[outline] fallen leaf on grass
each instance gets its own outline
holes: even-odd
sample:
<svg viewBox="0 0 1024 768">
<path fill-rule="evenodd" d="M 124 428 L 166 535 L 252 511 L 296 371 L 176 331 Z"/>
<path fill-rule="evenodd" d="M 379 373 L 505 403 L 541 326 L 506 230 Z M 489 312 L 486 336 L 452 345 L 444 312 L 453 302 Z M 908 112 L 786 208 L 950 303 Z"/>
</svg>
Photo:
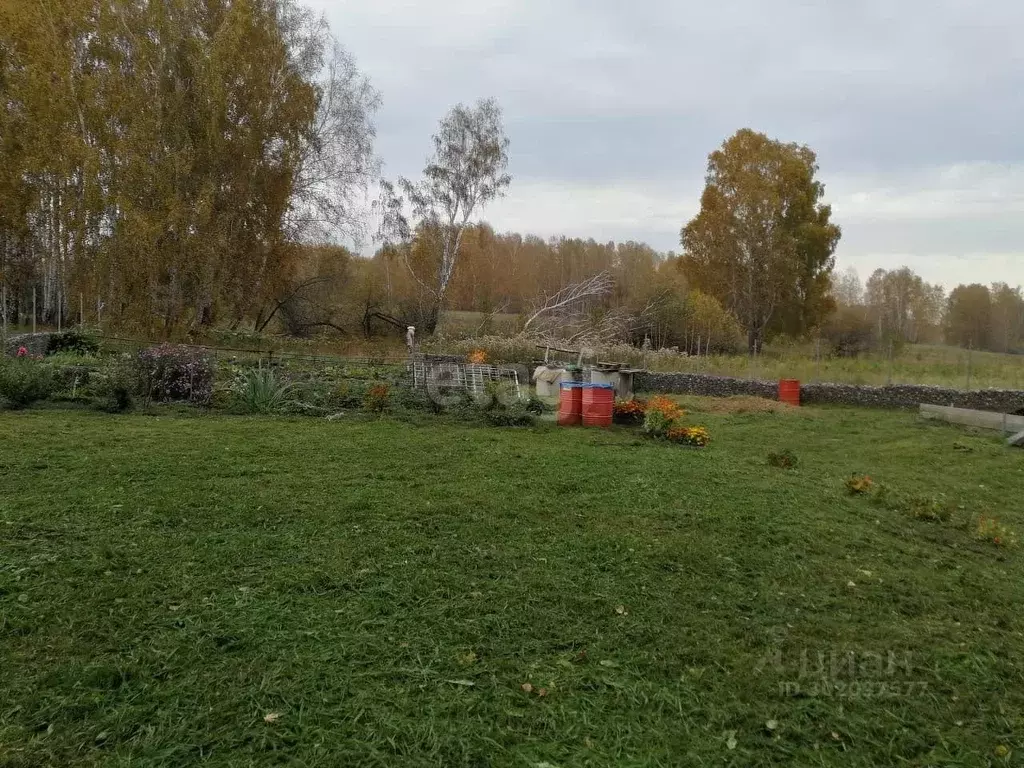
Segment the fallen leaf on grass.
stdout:
<svg viewBox="0 0 1024 768">
<path fill-rule="evenodd" d="M 770 731 L 775 731 L 778 727 L 778 722 L 772 718 L 765 723 L 765 727 Z"/>
<path fill-rule="evenodd" d="M 531 683 L 527 682 L 521 685 L 521 689 L 528 694 L 533 692 L 533 687 Z"/>
<path fill-rule="evenodd" d="M 727 739 L 726 743 L 727 749 L 732 750 L 736 748 L 738 743 L 736 737 L 736 731 L 729 731 L 727 734 Z"/>
<path fill-rule="evenodd" d="M 615 609 L 616 614 L 623 616 L 628 616 L 629 612 L 624 605 L 618 605 Z"/>
<path fill-rule="evenodd" d="M 270 712 L 265 715 L 263 719 L 265 723 L 272 724 L 277 722 L 280 718 L 282 714 L 275 712 Z"/>
<path fill-rule="evenodd" d="M 471 687 L 475 686 L 475 682 L 470 680 L 460 679 L 454 679 L 445 681 L 450 684 L 455 685 L 466 687 Z"/>
</svg>

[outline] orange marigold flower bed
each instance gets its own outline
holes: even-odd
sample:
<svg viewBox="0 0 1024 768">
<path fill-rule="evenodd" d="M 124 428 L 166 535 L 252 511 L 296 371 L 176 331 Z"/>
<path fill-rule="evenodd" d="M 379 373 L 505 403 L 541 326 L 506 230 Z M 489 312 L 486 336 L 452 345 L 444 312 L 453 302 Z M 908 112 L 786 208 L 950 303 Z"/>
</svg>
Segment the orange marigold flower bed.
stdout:
<svg viewBox="0 0 1024 768">
<path fill-rule="evenodd" d="M 666 434 L 666 438 L 672 442 L 699 447 L 705 447 L 710 441 L 710 434 L 706 428 L 701 426 L 696 426 L 692 427 L 675 427 L 669 430 Z"/>
<path fill-rule="evenodd" d="M 635 399 L 628 400 L 619 400 L 614 404 L 613 413 L 613 419 L 615 423 L 634 426 L 642 424 L 646 413 L 647 405 L 646 401 Z"/>
<path fill-rule="evenodd" d="M 651 398 L 647 403 L 647 411 L 658 411 L 668 422 L 674 422 L 681 419 L 685 416 L 685 412 L 679 404 L 667 397 L 659 395 Z"/>
</svg>

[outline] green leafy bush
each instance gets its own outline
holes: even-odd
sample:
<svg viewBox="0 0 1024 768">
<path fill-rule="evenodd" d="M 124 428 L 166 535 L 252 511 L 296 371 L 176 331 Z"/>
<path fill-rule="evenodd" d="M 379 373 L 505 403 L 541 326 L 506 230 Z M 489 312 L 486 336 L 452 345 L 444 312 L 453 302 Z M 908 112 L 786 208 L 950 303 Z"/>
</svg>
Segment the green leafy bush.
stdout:
<svg viewBox="0 0 1024 768">
<path fill-rule="evenodd" d="M 131 357 L 125 354 L 108 359 L 105 367 L 98 376 L 92 377 L 98 381 L 95 387 L 96 395 L 102 399 L 102 406 L 104 410 L 115 413 L 127 412 L 134 406 L 134 396 L 139 388 L 137 370 Z"/>
<path fill-rule="evenodd" d="M 522 427 L 533 426 L 535 422 L 534 416 L 530 411 L 526 402 L 519 402 L 506 406 L 492 407 L 484 412 L 484 418 L 489 425 L 499 427 Z"/>
<path fill-rule="evenodd" d="M 357 409 L 362 407 L 366 398 L 368 387 L 360 381 L 343 380 L 335 386 L 328 396 L 328 402 L 330 406 L 343 409 Z"/>
<path fill-rule="evenodd" d="M 100 346 L 98 339 L 90 333 L 77 329 L 71 329 L 53 334 L 48 339 L 46 355 L 52 355 L 62 353 L 69 353 L 79 355 L 95 355 L 99 352 Z"/>
<path fill-rule="evenodd" d="M 9 407 L 15 409 L 25 408 L 37 401 L 44 400 L 51 396 L 55 387 L 54 372 L 47 366 L 27 357 L 0 361 L 0 396 Z"/>
<path fill-rule="evenodd" d="M 648 436 L 660 438 L 665 437 L 671 429 L 677 426 L 685 414 L 681 407 L 675 402 L 665 396 L 655 396 L 648 401 L 644 417 L 643 430 Z"/>
<path fill-rule="evenodd" d="M 291 383 L 278 377 L 273 369 L 261 367 L 242 372 L 236 381 L 234 392 L 236 402 L 245 410 L 250 413 L 269 414 L 281 411 L 289 400 L 289 396 L 294 388 Z"/>
<path fill-rule="evenodd" d="M 50 358 L 46 358 L 42 364 L 52 371 L 54 392 L 59 393 L 60 397 L 75 399 L 87 394 L 95 376 L 100 367 L 98 364 L 86 365 L 67 364 L 62 362 L 57 364 Z M 62 354 L 60 358 L 66 358 Z"/>
<path fill-rule="evenodd" d="M 439 414 L 444 411 L 443 406 L 432 399 L 427 390 L 421 388 L 407 387 L 397 387 L 395 391 L 395 404 L 404 411 L 418 411 Z"/>
<path fill-rule="evenodd" d="M 535 415 L 541 415 L 550 409 L 544 401 L 539 398 L 534 394 L 531 394 L 526 402 L 526 411 Z"/>
</svg>

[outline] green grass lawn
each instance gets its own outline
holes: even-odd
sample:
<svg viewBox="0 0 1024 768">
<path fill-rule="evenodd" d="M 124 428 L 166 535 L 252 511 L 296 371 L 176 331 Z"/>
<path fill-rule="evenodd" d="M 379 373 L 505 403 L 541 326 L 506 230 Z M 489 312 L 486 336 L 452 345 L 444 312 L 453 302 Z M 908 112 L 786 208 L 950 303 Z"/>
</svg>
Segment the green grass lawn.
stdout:
<svg viewBox="0 0 1024 768">
<path fill-rule="evenodd" d="M 762 378 L 768 380 L 795 378 L 805 382 L 825 381 L 863 385 L 918 384 L 965 389 L 1024 389 L 1024 355 L 1004 354 L 939 345 L 908 345 L 895 356 L 891 364 L 885 352 L 877 352 L 854 358 L 827 357 L 827 349 L 824 358 L 817 361 L 814 346 L 806 346 L 771 351 L 753 361 L 744 355 L 684 358 L 684 368 L 698 372 L 747 378 Z"/>
<path fill-rule="evenodd" d="M 1024 531 L 1024 451 L 1006 449 L 999 440 L 882 411 L 805 409 L 791 414 L 696 414 L 715 438 L 705 451 L 648 442 L 628 430 L 488 429 L 436 422 L 109 415 L 51 410 L 0 415 L 0 765 L 336 765 L 340 766 L 1013 765 L 1024 752 L 1024 555 L 974 540 L 970 520 L 984 513 Z M 949 524 L 927 523 L 845 495 L 844 479 L 856 470 L 905 493 L 945 495 L 963 508 Z M 791 448 L 801 461 L 793 472 L 766 466 L 767 451 Z"/>
</svg>

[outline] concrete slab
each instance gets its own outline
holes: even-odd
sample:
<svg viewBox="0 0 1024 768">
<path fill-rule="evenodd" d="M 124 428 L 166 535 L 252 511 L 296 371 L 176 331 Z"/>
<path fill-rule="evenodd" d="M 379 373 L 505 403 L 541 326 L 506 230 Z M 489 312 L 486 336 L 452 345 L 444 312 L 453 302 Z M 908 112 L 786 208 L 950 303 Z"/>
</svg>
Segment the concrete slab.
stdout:
<svg viewBox="0 0 1024 768">
<path fill-rule="evenodd" d="M 1024 416 L 1018 416 L 1006 414 L 925 404 L 920 404 L 920 415 L 924 418 L 935 419 L 961 425 L 1010 433 L 1014 433 L 1024 430 Z"/>
</svg>

